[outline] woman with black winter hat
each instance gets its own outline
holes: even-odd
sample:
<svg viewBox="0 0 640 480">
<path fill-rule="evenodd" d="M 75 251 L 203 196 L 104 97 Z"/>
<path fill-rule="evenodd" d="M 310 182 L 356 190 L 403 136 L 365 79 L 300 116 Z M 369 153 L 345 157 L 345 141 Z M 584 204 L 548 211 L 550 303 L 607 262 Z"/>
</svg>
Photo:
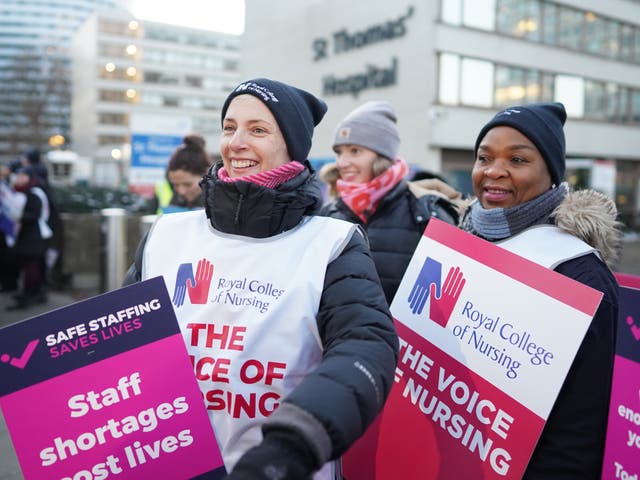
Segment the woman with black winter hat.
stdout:
<svg viewBox="0 0 640 480">
<path fill-rule="evenodd" d="M 354 224 L 316 215 L 322 201 L 321 190 L 307 160 L 314 128 L 326 113 L 326 103 L 307 92 L 274 80 L 259 78 L 240 83 L 227 98 L 222 109 L 221 161 L 214 165 L 202 181 L 206 210 L 159 216 L 139 252 L 126 282 L 162 275 L 173 294 L 173 302 L 221 450 L 230 479 L 331 479 L 337 475 L 334 463 L 366 429 L 380 411 L 392 385 L 399 343 L 384 296 L 363 236 Z M 207 330 L 218 332 L 234 331 L 234 348 L 223 348 L 220 341 L 208 341 Z M 210 368 L 199 369 L 211 357 L 222 363 L 222 372 L 214 382 Z M 250 379 L 242 365 L 253 364 Z M 254 381 L 258 370 L 263 372 L 260 381 Z M 193 325 L 204 325 L 205 330 L 195 330 Z"/>
<path fill-rule="evenodd" d="M 461 227 L 465 230 L 497 244 L 546 267 L 602 292 L 604 296 L 583 340 L 545 425 L 524 475 L 523 479 L 600 479 L 602 467 L 614 355 L 618 307 L 618 286 L 610 268 L 616 260 L 620 243 L 615 204 L 604 195 L 590 190 L 571 192 L 564 181 L 565 167 L 565 139 L 563 127 L 567 116 L 562 103 L 543 103 L 511 107 L 500 112 L 481 129 L 475 144 L 475 161 L 472 171 L 472 181 L 476 199 L 462 217 Z M 515 237 L 519 240 L 515 244 L 510 240 Z"/>
<path fill-rule="evenodd" d="M 434 191 L 422 191 L 420 195 L 416 195 L 406 180 L 409 169 L 404 159 L 398 155 L 400 141 L 395 110 L 388 101 L 368 101 L 349 113 L 337 126 L 334 137 L 333 148 L 336 154 L 336 163 L 323 166 L 321 177 L 338 198 L 322 208 L 321 214 L 359 224 L 367 232 L 371 251 L 387 300 L 391 304 L 408 264 L 430 218 L 435 217 L 452 224 L 457 223 L 457 209 L 445 196 Z"/>
</svg>

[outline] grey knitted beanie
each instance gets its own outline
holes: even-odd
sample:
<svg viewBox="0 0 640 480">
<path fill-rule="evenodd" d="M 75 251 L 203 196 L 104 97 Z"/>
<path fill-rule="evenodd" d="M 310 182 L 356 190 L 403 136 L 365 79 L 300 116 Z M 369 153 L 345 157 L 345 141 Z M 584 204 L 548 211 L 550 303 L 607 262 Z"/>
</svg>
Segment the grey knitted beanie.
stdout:
<svg viewBox="0 0 640 480">
<path fill-rule="evenodd" d="M 333 148 L 339 145 L 355 145 L 367 148 L 386 158 L 394 160 L 398 153 L 400 142 L 399 134 L 396 124 L 397 118 L 393 107 L 388 101 L 369 101 L 358 107 L 350 113 L 339 123 L 335 132 Z"/>
</svg>

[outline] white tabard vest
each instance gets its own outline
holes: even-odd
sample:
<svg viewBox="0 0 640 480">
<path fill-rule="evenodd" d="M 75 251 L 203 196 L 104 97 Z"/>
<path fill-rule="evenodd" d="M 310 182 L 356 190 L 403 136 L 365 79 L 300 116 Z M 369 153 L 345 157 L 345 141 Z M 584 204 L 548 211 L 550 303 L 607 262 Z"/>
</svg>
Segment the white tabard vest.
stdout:
<svg viewBox="0 0 640 480">
<path fill-rule="evenodd" d="M 222 233 L 212 229 L 203 210 L 162 216 L 155 223 L 145 246 L 142 277 L 146 279 L 160 275 L 164 277 L 211 421 L 229 472 L 243 453 L 262 440 L 260 426 L 279 403 L 321 361 L 322 349 L 316 321 L 327 265 L 342 252 L 356 227 L 349 223 L 326 217 L 308 217 L 295 229 L 269 238 L 259 239 Z M 318 478 L 327 478 L 327 467 Z"/>
<path fill-rule="evenodd" d="M 552 270 L 560 264 L 571 259 L 593 253 L 600 256 L 598 251 L 580 239 L 553 225 L 535 225 L 504 241 L 496 242 L 499 246 Z"/>
</svg>

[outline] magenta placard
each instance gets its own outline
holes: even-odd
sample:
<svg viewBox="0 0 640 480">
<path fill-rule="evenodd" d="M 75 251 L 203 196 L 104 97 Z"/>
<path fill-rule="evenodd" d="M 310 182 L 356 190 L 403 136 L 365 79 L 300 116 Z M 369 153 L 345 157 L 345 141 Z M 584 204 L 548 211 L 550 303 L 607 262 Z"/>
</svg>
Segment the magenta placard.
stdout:
<svg viewBox="0 0 640 480">
<path fill-rule="evenodd" d="M 196 384 L 180 373 L 190 368 L 181 336 L 175 335 L 115 357 L 93 364 L 2 397 L 0 401 L 24 476 L 28 479 L 105 478 L 116 476 L 121 479 L 162 478 L 167 471 L 172 471 L 172 478 L 191 478 L 221 465 L 222 461 Z M 161 355 L 183 360 L 170 365 L 156 361 Z"/>
<path fill-rule="evenodd" d="M 610 407 L 602 476 L 603 480 L 625 479 L 632 480 L 640 478 L 640 290 L 634 288 L 620 287 L 618 328 Z M 624 281 L 618 277 L 621 284 L 629 285 L 628 281 Z M 640 277 L 636 277 L 633 284 L 637 285 Z"/>
<path fill-rule="evenodd" d="M 0 370 L 3 380 L 0 390 L 0 404 L 24 478 L 28 480 L 54 479 L 58 480 L 150 479 L 168 478 L 185 480 L 194 478 L 212 480 L 222 479 L 226 474 L 216 439 L 163 281 L 158 278 L 83 301 L 0 330 Z"/>
</svg>

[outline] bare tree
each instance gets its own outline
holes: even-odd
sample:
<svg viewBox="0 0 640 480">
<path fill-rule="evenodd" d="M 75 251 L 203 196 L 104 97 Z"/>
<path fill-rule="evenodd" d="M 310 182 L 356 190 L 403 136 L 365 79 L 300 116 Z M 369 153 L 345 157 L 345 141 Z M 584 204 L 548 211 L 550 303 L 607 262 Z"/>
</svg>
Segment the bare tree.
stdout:
<svg viewBox="0 0 640 480">
<path fill-rule="evenodd" d="M 12 59 L 6 66 L 0 86 L 0 100 L 4 114 L 0 117 L 3 124 L 1 127 L 6 136 L 5 143 L 8 147 L 1 155 L 14 155 L 23 151 L 28 147 L 45 147 L 50 137 L 56 134 L 62 135 L 69 141 L 70 123 L 70 69 L 68 57 L 59 49 L 50 47 L 45 49 L 30 49 Z"/>
</svg>

